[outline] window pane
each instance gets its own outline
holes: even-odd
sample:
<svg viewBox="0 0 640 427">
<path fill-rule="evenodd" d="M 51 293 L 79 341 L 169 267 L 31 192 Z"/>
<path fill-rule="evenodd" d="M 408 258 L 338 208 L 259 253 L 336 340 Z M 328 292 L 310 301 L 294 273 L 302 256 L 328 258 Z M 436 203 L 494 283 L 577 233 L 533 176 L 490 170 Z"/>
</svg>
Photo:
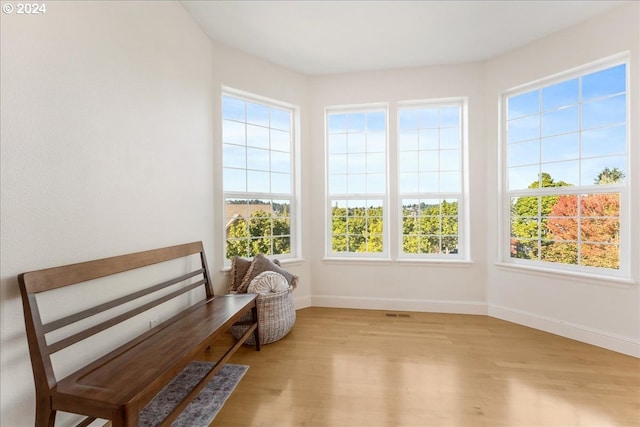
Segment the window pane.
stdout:
<svg viewBox="0 0 640 427">
<path fill-rule="evenodd" d="M 612 156 L 608 157 L 604 157 L 587 159 L 582 161 L 582 170 L 581 185 L 606 184 L 617 184 L 625 182 L 626 172 L 626 156 Z"/>
<path fill-rule="evenodd" d="M 419 173 L 399 173 L 399 191 L 403 193 L 415 193 L 419 191 Z"/>
<path fill-rule="evenodd" d="M 439 191 L 439 172 L 423 172 L 419 174 L 419 191 L 425 193 L 435 193 Z"/>
<path fill-rule="evenodd" d="M 249 170 L 247 173 L 247 191 L 252 192 L 257 192 L 268 193 L 270 189 L 270 176 L 269 172 L 253 171 Z"/>
<path fill-rule="evenodd" d="M 542 125 L 542 137 L 577 131 L 579 128 L 579 108 L 576 106 L 544 113 L 541 115 Z"/>
<path fill-rule="evenodd" d="M 440 170 L 445 171 L 455 171 L 460 170 L 460 165 L 459 150 L 440 150 Z"/>
<path fill-rule="evenodd" d="M 542 89 L 542 104 L 543 110 L 548 110 L 573 105 L 578 103 L 579 93 L 579 79 L 574 79 L 559 83 Z"/>
<path fill-rule="evenodd" d="M 223 120 L 223 142 L 233 144 L 244 145 L 246 144 L 245 129 L 245 125 L 246 124 L 228 120 Z"/>
<path fill-rule="evenodd" d="M 420 128 L 437 128 L 439 124 L 439 113 L 437 108 L 426 108 L 422 109 L 417 110 L 419 118 L 418 120 Z"/>
<path fill-rule="evenodd" d="M 364 132 L 366 128 L 366 113 L 350 113 L 347 120 L 349 132 Z"/>
<path fill-rule="evenodd" d="M 460 148 L 460 132 L 458 128 L 449 128 L 445 129 L 440 129 L 440 149 L 455 148 Z"/>
<path fill-rule="evenodd" d="M 424 171 L 439 171 L 439 150 L 432 150 L 430 151 L 420 151 L 416 157 L 416 160 L 418 160 L 419 166 L 419 170 Z"/>
<path fill-rule="evenodd" d="M 440 109 L 440 127 L 452 127 L 459 128 L 460 122 L 460 108 L 456 106 L 454 107 L 446 107 Z"/>
<path fill-rule="evenodd" d="M 361 174 L 359 175 L 348 175 L 348 194 L 364 194 L 366 191 L 366 174 Z"/>
<path fill-rule="evenodd" d="M 419 141 L 418 137 L 419 133 L 418 130 L 401 130 L 399 133 L 399 149 L 404 151 L 411 150 L 417 150 L 419 147 Z"/>
<path fill-rule="evenodd" d="M 270 130 L 271 142 L 271 149 L 283 152 L 290 153 L 291 151 L 291 137 L 289 132 L 272 129 Z"/>
<path fill-rule="evenodd" d="M 625 64 L 620 64 L 620 65 L 586 75 L 582 79 L 582 98 L 585 100 L 618 93 L 626 91 L 626 68 Z"/>
<path fill-rule="evenodd" d="M 291 130 L 291 113 L 287 111 L 274 108 L 271 108 L 270 113 L 271 114 L 270 119 L 270 124 L 272 128 L 279 129 L 288 132 Z"/>
<path fill-rule="evenodd" d="M 245 121 L 245 102 L 241 100 L 226 96 L 222 96 L 223 110 L 223 118 L 228 119 L 240 121 Z"/>
<path fill-rule="evenodd" d="M 343 175 L 330 175 L 328 178 L 329 182 L 328 187 L 329 185 L 329 194 L 337 195 L 340 194 L 347 194 L 347 175 L 345 174 Z"/>
<path fill-rule="evenodd" d="M 626 128 L 623 124 L 618 126 L 601 128 L 582 132 L 581 136 L 582 140 L 581 147 L 582 153 L 582 157 L 586 157 L 601 156 L 611 154 L 624 154 L 626 151 Z"/>
<path fill-rule="evenodd" d="M 375 152 L 380 153 L 386 153 L 386 133 L 383 131 L 379 131 L 369 131 L 367 134 L 367 152 L 371 153 Z"/>
<path fill-rule="evenodd" d="M 347 155 L 343 154 L 329 154 L 329 174 L 347 174 Z"/>
<path fill-rule="evenodd" d="M 367 173 L 380 173 L 384 174 L 386 167 L 385 161 L 385 157 L 384 153 L 368 153 L 367 156 Z"/>
<path fill-rule="evenodd" d="M 400 128 L 405 130 L 412 129 L 418 129 L 418 123 L 419 111 L 414 109 L 407 109 L 403 110 L 399 110 L 398 115 L 399 113 L 399 124 Z M 436 117 L 436 124 L 437 122 L 437 115 Z"/>
<path fill-rule="evenodd" d="M 553 137 L 545 138 L 541 139 L 541 162 L 550 162 L 562 160 L 578 159 L 580 156 L 580 148 L 579 133 L 572 133 Z"/>
<path fill-rule="evenodd" d="M 508 143 L 510 143 L 527 140 L 539 138 L 540 134 L 540 116 L 529 116 L 509 121 L 507 124 L 508 128 Z"/>
<path fill-rule="evenodd" d="M 556 183 L 560 183 L 560 185 L 578 185 L 580 174 L 579 163 L 578 159 L 573 161 L 568 161 L 549 163 L 543 163 L 541 166 L 543 173 L 547 173 Z"/>
<path fill-rule="evenodd" d="M 271 173 L 271 193 L 287 194 L 291 192 L 291 175 L 284 173 Z"/>
<path fill-rule="evenodd" d="M 329 153 L 347 153 L 347 134 L 334 134 L 329 136 Z"/>
<path fill-rule="evenodd" d="M 287 153 L 272 151 L 271 154 L 271 170 L 275 172 L 290 173 L 291 171 L 291 156 Z"/>
<path fill-rule="evenodd" d="M 328 129 L 329 133 L 346 132 L 347 126 L 347 114 L 328 114 Z"/>
<path fill-rule="evenodd" d="M 509 144 L 507 147 L 509 164 L 512 166 L 516 166 L 539 163 L 540 161 L 540 144 L 539 140 L 532 140 L 524 142 Z"/>
<path fill-rule="evenodd" d="M 440 133 L 438 129 L 421 129 L 419 132 L 419 148 L 422 150 L 432 150 L 439 149 L 440 145 L 439 137 Z"/>
<path fill-rule="evenodd" d="M 246 168 L 246 147 L 237 145 L 223 144 L 223 161 L 225 166 L 235 168 Z"/>
<path fill-rule="evenodd" d="M 380 194 L 385 192 L 385 178 L 384 174 L 367 174 L 367 193 L 376 193 Z"/>
<path fill-rule="evenodd" d="M 508 186 L 510 190 L 525 189 L 539 181 L 540 167 L 539 165 L 532 165 L 534 166 L 514 167 L 508 168 Z"/>
<path fill-rule="evenodd" d="M 380 132 L 384 133 L 386 129 L 386 115 L 384 111 L 379 111 L 375 112 L 369 112 L 366 114 L 367 122 L 367 129 L 368 133 L 376 132 Z"/>
<path fill-rule="evenodd" d="M 366 138 L 365 133 L 349 133 L 347 137 L 347 145 L 349 153 L 365 153 L 367 149 L 366 148 Z"/>
<path fill-rule="evenodd" d="M 247 150 L 247 168 L 250 169 L 264 171 L 270 171 L 270 161 L 269 157 L 270 153 L 269 150 L 258 149 L 249 147 Z"/>
<path fill-rule="evenodd" d="M 242 169 L 225 168 L 223 170 L 223 175 L 224 191 L 246 191 L 247 187 L 246 180 L 246 171 Z"/>
<path fill-rule="evenodd" d="M 508 105 L 508 120 L 512 120 L 521 117 L 537 113 L 540 111 L 539 104 L 540 92 L 537 90 L 514 96 L 509 98 L 507 103 Z"/>
<path fill-rule="evenodd" d="M 578 265 L 578 244 L 574 242 L 563 242 L 543 241 L 541 245 L 541 260 L 543 261 L 556 263 Z"/>
<path fill-rule="evenodd" d="M 353 174 L 358 174 L 366 172 L 366 154 L 348 154 L 348 173 Z"/>
<path fill-rule="evenodd" d="M 247 102 L 246 107 L 247 122 L 268 127 L 270 122 L 269 113 L 269 107 L 259 104 Z"/>
<path fill-rule="evenodd" d="M 624 123 L 626 120 L 626 97 L 624 94 L 613 97 L 584 103 L 582 109 L 582 126 L 586 129 L 606 125 Z"/>
<path fill-rule="evenodd" d="M 581 252 L 581 257 L 582 265 L 599 268 L 618 269 L 620 268 L 620 250 L 619 245 L 603 244 L 583 244 L 580 246 Z"/>
<path fill-rule="evenodd" d="M 460 176 L 458 172 L 440 172 L 440 192 L 461 192 Z"/>
<path fill-rule="evenodd" d="M 260 148 L 269 149 L 270 145 L 269 141 L 269 129 L 264 127 L 257 126 L 251 125 L 247 125 L 247 145 Z"/>
</svg>

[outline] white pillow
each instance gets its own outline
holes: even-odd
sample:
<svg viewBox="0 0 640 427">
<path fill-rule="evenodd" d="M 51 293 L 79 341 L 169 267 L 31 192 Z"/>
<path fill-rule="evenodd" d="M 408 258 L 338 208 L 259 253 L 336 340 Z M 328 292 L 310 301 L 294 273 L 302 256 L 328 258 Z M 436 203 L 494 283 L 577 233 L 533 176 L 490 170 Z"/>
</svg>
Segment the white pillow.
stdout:
<svg viewBox="0 0 640 427">
<path fill-rule="evenodd" d="M 266 295 L 271 293 L 275 293 L 288 290 L 289 286 L 287 279 L 282 274 L 272 271 L 266 271 L 257 275 L 250 283 L 247 289 L 247 293 L 256 293 L 262 295 Z"/>
</svg>

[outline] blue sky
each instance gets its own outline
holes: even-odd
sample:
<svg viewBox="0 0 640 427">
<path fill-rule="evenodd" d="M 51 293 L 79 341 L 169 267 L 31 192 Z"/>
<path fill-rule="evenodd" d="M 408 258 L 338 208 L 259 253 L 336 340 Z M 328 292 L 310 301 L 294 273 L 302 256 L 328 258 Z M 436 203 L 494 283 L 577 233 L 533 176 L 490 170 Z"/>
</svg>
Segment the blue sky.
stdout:
<svg viewBox="0 0 640 427">
<path fill-rule="evenodd" d="M 508 178 L 510 190 L 527 188 L 531 183 L 536 181 L 541 172 L 547 172 L 557 181 L 562 180 L 573 185 L 591 185 L 599 173 L 606 167 L 626 170 L 626 65 L 623 64 L 514 96 L 508 98 L 507 116 L 508 136 L 507 147 L 509 170 Z"/>
</svg>

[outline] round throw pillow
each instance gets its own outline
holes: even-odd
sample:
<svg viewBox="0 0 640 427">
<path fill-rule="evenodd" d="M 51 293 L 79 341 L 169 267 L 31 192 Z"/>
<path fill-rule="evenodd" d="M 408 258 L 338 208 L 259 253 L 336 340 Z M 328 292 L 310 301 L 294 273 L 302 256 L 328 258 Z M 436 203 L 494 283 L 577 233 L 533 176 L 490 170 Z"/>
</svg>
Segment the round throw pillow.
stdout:
<svg viewBox="0 0 640 427">
<path fill-rule="evenodd" d="M 252 293 L 256 293 L 262 295 L 267 295 L 271 293 L 275 293 L 288 290 L 289 286 L 287 279 L 282 274 L 271 271 L 266 271 L 257 275 L 250 283 L 247 289 L 247 292 Z"/>
</svg>

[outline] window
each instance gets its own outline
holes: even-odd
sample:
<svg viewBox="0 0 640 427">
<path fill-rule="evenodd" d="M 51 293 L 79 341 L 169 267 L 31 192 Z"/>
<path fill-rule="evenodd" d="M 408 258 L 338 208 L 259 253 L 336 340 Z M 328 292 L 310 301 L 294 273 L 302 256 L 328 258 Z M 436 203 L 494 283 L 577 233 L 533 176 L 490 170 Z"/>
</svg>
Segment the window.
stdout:
<svg viewBox="0 0 640 427">
<path fill-rule="evenodd" d="M 230 260 L 233 256 L 252 257 L 259 253 L 289 257 L 296 256 L 295 225 L 296 213 L 294 151 L 294 122 L 295 108 L 286 105 L 225 92 L 222 97 L 223 135 L 223 187 L 225 202 L 225 257 Z"/>
<path fill-rule="evenodd" d="M 627 62 L 609 62 L 604 65 L 588 67 L 584 70 L 505 94 L 506 193 L 505 208 L 509 222 L 504 228 L 508 231 L 504 257 L 509 262 L 615 276 L 629 275 L 628 217 L 627 148 L 628 129 L 627 100 Z"/>
<path fill-rule="evenodd" d="M 378 257 L 388 254 L 388 244 L 385 240 L 387 171 L 386 108 L 373 107 L 360 110 L 327 111 L 327 162 L 329 222 L 328 227 L 328 255 Z"/>
<path fill-rule="evenodd" d="M 461 225 L 460 216 L 463 211 L 463 157 L 462 118 L 463 106 L 461 100 L 448 103 L 444 103 L 401 106 L 398 113 L 398 161 L 401 232 L 402 239 L 400 253 L 402 257 L 462 258 L 463 254 L 461 250 Z"/>
</svg>

